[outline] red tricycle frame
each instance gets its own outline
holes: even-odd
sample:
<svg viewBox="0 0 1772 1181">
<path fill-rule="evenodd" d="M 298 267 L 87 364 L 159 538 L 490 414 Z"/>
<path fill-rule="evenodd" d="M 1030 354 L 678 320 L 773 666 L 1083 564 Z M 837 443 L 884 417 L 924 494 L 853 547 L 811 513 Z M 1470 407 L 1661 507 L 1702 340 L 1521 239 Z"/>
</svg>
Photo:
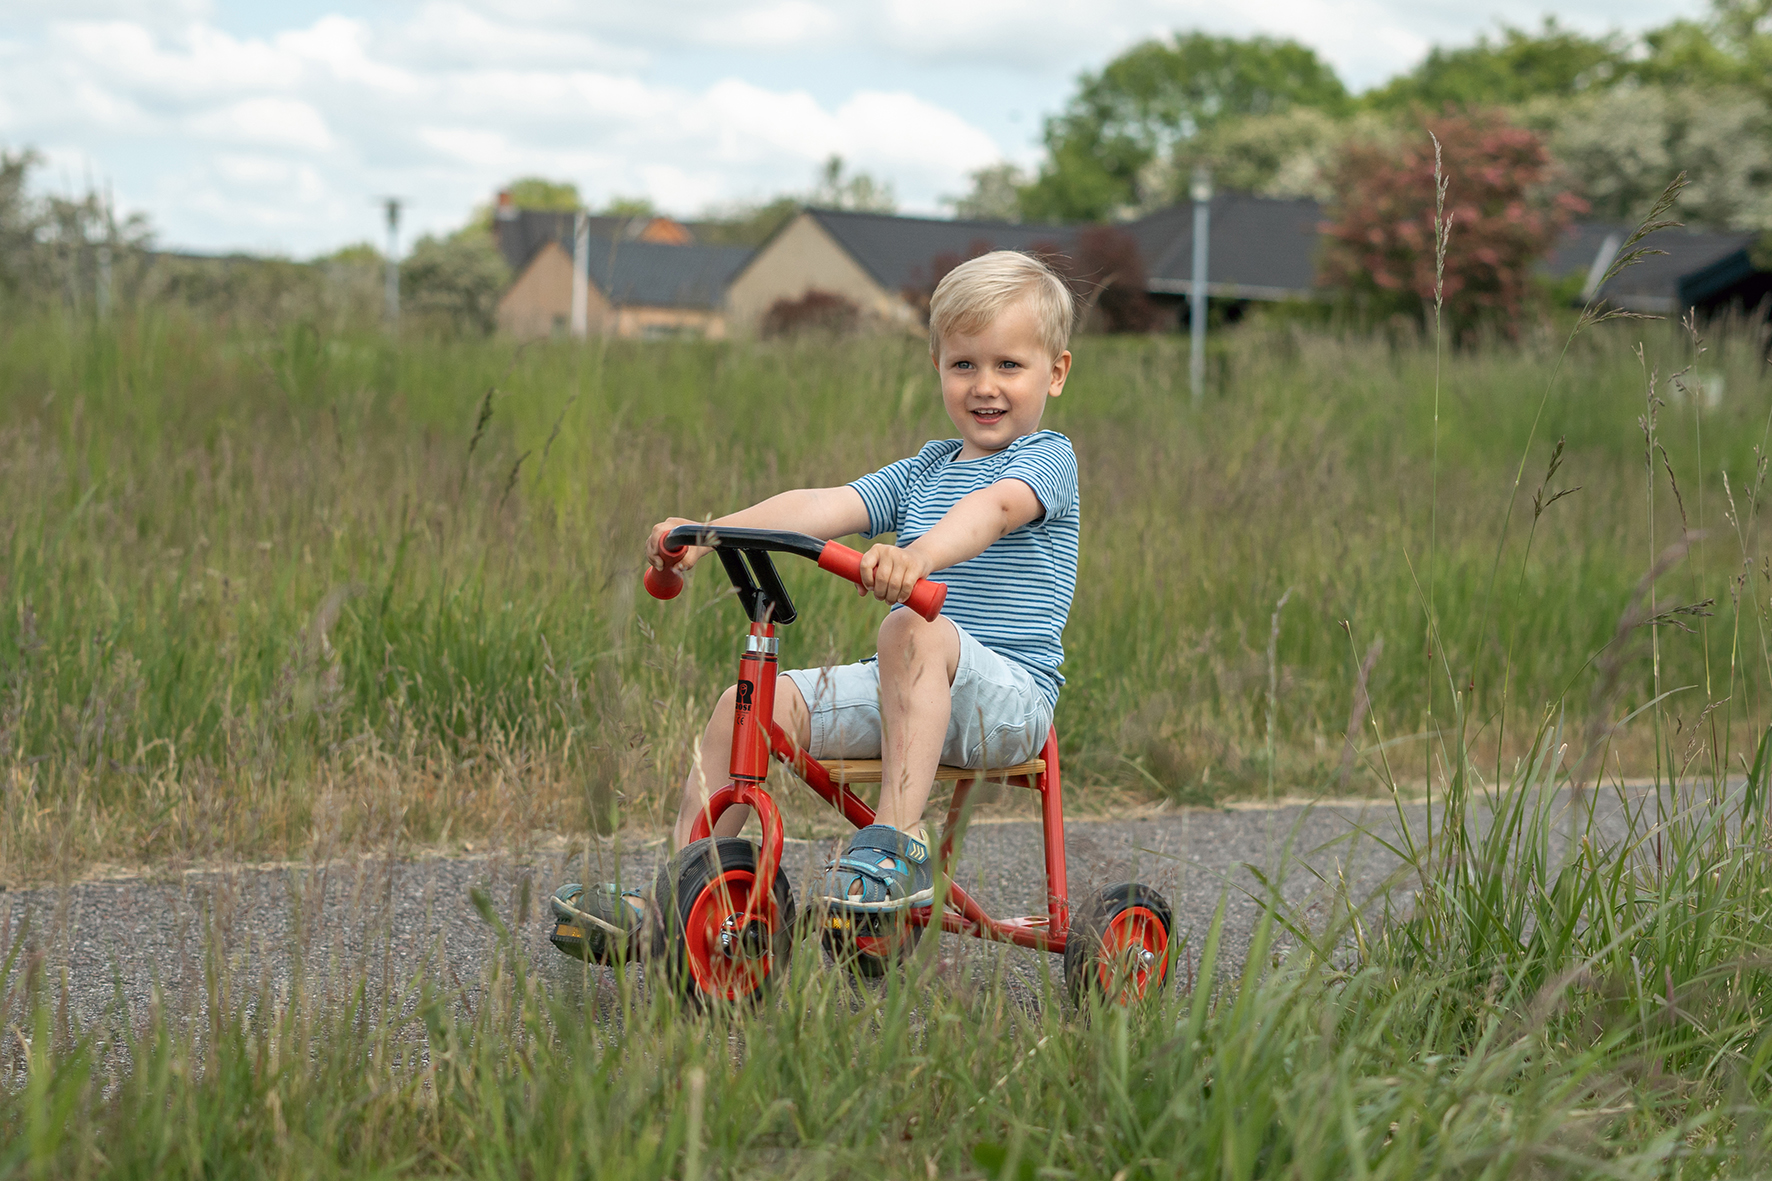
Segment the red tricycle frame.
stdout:
<svg viewBox="0 0 1772 1181">
<path fill-rule="evenodd" d="M 752 620 L 740 663 L 728 784 L 712 793 L 692 826 L 691 841 L 709 837 L 718 818 L 732 807 L 751 807 L 763 831 L 754 881 L 771 882 L 781 862 L 785 833 L 778 809 L 764 785 L 773 755 L 858 829 L 874 823 L 875 810 L 795 744 L 774 720 L 778 657 L 777 623 L 791 622 L 795 611 L 767 555 L 769 551 L 790 552 L 816 560 L 820 567 L 860 585 L 860 553 L 838 543 L 780 531 L 685 526 L 671 532 L 662 548 L 667 570 L 648 569 L 645 588 L 657 598 L 674 598 L 683 584 L 674 567 L 690 544 L 714 545 Z M 1065 951 L 1069 924 L 1061 771 L 1055 727 L 1048 734 L 1037 761 L 1010 769 L 984 769 L 957 776 L 943 769 L 956 782 L 941 835 L 937 868 L 945 885 L 942 930 L 1054 953 Z M 1041 796 L 1047 914 L 996 919 L 952 879 L 953 848 L 972 786 L 982 780 L 1029 788 Z M 947 587 L 921 579 L 904 606 L 932 621 L 939 616 Z M 933 907 L 911 910 L 910 922 L 923 926 L 933 921 Z"/>
</svg>

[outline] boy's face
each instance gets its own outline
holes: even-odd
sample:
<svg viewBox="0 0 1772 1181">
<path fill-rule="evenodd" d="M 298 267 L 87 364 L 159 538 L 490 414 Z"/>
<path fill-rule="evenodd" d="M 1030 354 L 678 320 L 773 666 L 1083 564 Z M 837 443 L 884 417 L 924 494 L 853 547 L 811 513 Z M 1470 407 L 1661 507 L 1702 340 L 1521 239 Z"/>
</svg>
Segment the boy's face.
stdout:
<svg viewBox="0 0 1772 1181">
<path fill-rule="evenodd" d="M 943 337 L 934 361 L 940 376 L 944 406 L 964 442 L 959 459 L 973 459 L 1002 450 L 1018 438 L 1038 431 L 1047 399 L 1061 395 L 1072 358 L 1067 350 L 1054 359 L 1039 341 L 1037 317 L 1024 300 L 1012 305 L 976 334 L 951 333 Z"/>
</svg>

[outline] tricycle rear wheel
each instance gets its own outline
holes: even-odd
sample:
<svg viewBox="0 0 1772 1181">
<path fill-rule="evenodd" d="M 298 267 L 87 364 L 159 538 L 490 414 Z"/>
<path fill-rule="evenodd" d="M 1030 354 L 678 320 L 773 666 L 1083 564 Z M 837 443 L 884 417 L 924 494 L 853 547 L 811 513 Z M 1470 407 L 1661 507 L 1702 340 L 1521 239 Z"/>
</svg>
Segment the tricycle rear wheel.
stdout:
<svg viewBox="0 0 1772 1181">
<path fill-rule="evenodd" d="M 1167 978 L 1173 920 L 1170 907 L 1160 893 L 1140 883 L 1130 882 L 1103 888 L 1073 912 L 1064 954 L 1065 980 L 1075 1003 L 1082 1004 L 1090 994 L 1121 1005 L 1139 1002 L 1159 990 Z"/>
<path fill-rule="evenodd" d="M 883 977 L 893 964 L 909 957 L 919 945 L 929 914 L 926 910 L 919 915 L 925 922 L 914 921 L 908 912 L 866 916 L 857 916 L 832 909 L 821 917 L 821 942 L 835 962 L 866 978 Z"/>
</svg>

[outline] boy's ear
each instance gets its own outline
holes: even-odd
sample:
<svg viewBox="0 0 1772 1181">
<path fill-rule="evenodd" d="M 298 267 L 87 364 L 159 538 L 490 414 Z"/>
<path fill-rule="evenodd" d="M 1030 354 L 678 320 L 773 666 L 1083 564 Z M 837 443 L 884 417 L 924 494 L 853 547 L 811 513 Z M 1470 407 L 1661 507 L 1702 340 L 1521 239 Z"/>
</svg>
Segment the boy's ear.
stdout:
<svg viewBox="0 0 1772 1181">
<path fill-rule="evenodd" d="M 1061 397 L 1071 366 L 1072 354 L 1066 349 L 1053 361 L 1051 380 L 1049 384 L 1048 397 Z"/>
</svg>

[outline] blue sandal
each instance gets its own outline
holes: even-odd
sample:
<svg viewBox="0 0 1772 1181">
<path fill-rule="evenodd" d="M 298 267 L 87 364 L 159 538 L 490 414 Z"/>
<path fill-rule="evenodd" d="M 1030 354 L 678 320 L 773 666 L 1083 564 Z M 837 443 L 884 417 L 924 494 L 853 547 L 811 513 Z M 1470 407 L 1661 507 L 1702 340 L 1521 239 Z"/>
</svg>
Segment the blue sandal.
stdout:
<svg viewBox="0 0 1772 1181">
<path fill-rule="evenodd" d="M 870 913 L 892 912 L 930 904 L 934 894 L 933 869 L 926 843 L 891 826 L 874 824 L 858 830 L 836 862 L 828 866 L 823 886 L 824 901 L 830 909 Z M 859 896 L 851 893 L 860 885 Z"/>
</svg>

